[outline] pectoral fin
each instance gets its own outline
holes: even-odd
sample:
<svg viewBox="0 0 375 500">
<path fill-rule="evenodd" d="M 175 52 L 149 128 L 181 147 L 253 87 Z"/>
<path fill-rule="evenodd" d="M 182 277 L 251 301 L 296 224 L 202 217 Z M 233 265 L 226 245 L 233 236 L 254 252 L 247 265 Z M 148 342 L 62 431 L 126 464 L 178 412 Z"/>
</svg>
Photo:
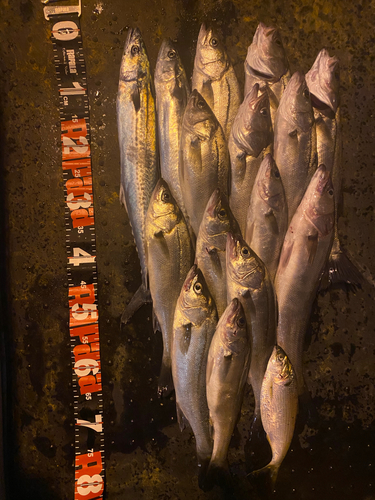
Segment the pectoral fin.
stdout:
<svg viewBox="0 0 375 500">
<path fill-rule="evenodd" d="M 187 419 L 181 409 L 178 402 L 176 402 L 176 404 L 177 420 L 179 425 L 180 431 L 182 431 L 190 425 Z"/>
<path fill-rule="evenodd" d="M 275 216 L 274 212 L 271 208 L 267 213 L 265 213 L 266 220 L 270 231 L 273 236 L 278 236 L 279 232 L 279 230 L 276 217 Z"/>
<path fill-rule="evenodd" d="M 283 272 L 283 271 L 287 266 L 289 262 L 291 254 L 293 249 L 294 241 L 284 241 L 284 244 L 282 248 L 279 264 L 277 272 Z"/>
<path fill-rule="evenodd" d="M 172 92 L 172 96 L 176 98 L 177 100 L 182 101 L 183 101 L 184 95 L 184 93 L 182 89 L 178 84 L 177 81 Z"/>
<path fill-rule="evenodd" d="M 138 112 L 140 108 L 140 94 L 139 90 L 138 85 L 134 85 L 132 89 L 131 98 L 136 112 Z"/>
<path fill-rule="evenodd" d="M 317 249 L 318 243 L 318 233 L 317 233 L 313 235 L 309 235 L 307 238 L 307 242 L 308 262 L 311 265 L 314 261 Z"/>
</svg>

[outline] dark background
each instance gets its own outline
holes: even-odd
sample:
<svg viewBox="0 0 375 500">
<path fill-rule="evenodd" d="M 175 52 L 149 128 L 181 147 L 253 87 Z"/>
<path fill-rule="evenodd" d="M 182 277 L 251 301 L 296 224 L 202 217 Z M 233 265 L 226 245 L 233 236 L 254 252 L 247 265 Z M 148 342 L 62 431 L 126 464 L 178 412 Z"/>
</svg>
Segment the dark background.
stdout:
<svg viewBox="0 0 375 500">
<path fill-rule="evenodd" d="M 322 46 L 341 59 L 344 211 L 339 226 L 342 243 L 369 277 L 374 275 L 374 104 L 375 92 L 374 37 L 375 15 L 370 1 L 319 1 L 280 2 L 269 0 L 198 1 L 176 0 L 84 1 L 81 21 L 90 99 L 99 287 L 101 353 L 104 388 L 107 499 L 215 499 L 224 496 L 218 488 L 207 494 L 198 489 L 194 440 L 189 431 L 179 432 L 173 398 L 162 401 L 155 396 L 162 348 L 161 337 L 152 333 L 150 306 L 142 308 L 127 327 L 120 330 L 120 315 L 141 281 L 137 255 L 127 217 L 118 200 L 120 172 L 115 107 L 120 62 L 128 26 L 141 28 L 153 69 L 161 41 L 166 35 L 176 40 L 187 72 L 191 76 L 196 41 L 202 20 L 217 22 L 241 84 L 244 80 L 243 61 L 259 20 L 280 28 L 292 70 L 308 71 Z M 4 391 L 5 473 L 9 499 L 73 499 L 74 426 L 68 317 L 63 188 L 58 103 L 49 24 L 44 19 L 39 0 L 1 0 L 1 37 L 0 58 L 1 80 L 1 191 L 0 196 L 1 242 L 1 376 Z M 368 284 L 356 292 L 339 288 L 320 295 L 314 307 L 304 355 L 305 374 L 316 411 L 301 413 L 291 448 L 280 469 L 275 499 L 338 499 L 375 500 L 374 288 Z M 249 388 L 229 457 L 238 485 L 246 485 L 243 446 L 249 431 L 253 402 Z M 265 494 L 253 490 L 253 498 L 266 498 Z"/>
</svg>

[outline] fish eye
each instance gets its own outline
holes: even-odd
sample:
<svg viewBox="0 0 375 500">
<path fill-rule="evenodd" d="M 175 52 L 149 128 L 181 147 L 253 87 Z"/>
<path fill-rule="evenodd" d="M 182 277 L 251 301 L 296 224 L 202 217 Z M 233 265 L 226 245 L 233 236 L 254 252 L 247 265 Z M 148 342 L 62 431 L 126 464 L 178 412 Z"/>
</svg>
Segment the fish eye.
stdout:
<svg viewBox="0 0 375 500">
<path fill-rule="evenodd" d="M 203 109 L 205 105 L 204 101 L 203 100 L 199 100 L 197 103 L 197 107 L 200 109 Z"/>
<path fill-rule="evenodd" d="M 260 113 L 261 115 L 266 117 L 267 115 L 268 117 L 268 111 L 266 107 L 264 107 L 260 109 Z"/>
<path fill-rule="evenodd" d="M 174 49 L 170 49 L 172 50 L 169 50 L 168 54 L 167 54 L 169 59 L 174 59 L 176 56 L 176 51 Z"/>
<path fill-rule="evenodd" d="M 281 46 L 282 46 L 282 43 L 280 39 L 276 39 L 275 42 L 276 45 Z"/>
<path fill-rule="evenodd" d="M 217 38 L 213 38 L 210 40 L 210 44 L 212 47 L 216 47 L 218 44 L 218 40 Z"/>
<path fill-rule="evenodd" d="M 247 247 L 243 247 L 241 250 L 241 255 L 246 258 L 250 256 L 250 252 L 248 248 Z"/>
<path fill-rule="evenodd" d="M 333 196 L 334 192 L 333 193 L 333 189 L 330 189 L 328 192 L 329 195 L 332 196 Z"/>
<path fill-rule="evenodd" d="M 240 328 L 241 328 L 245 326 L 246 322 L 245 318 L 242 316 L 238 319 L 237 324 Z"/>
<path fill-rule="evenodd" d="M 221 208 L 218 213 L 219 218 L 222 219 L 226 217 L 227 215 L 227 213 L 225 209 L 223 208 Z"/>
<path fill-rule="evenodd" d="M 280 178 L 280 174 L 277 168 L 274 172 L 274 176 L 277 178 Z"/>
<path fill-rule="evenodd" d="M 162 194 L 161 199 L 164 202 L 168 202 L 170 199 L 170 195 L 168 191 L 164 191 Z"/>
<path fill-rule="evenodd" d="M 306 88 L 303 92 L 303 96 L 307 99 L 309 98 L 310 94 L 308 89 Z"/>
<path fill-rule="evenodd" d="M 198 281 L 194 286 L 194 290 L 197 294 L 201 294 L 202 292 L 202 286 Z"/>
<path fill-rule="evenodd" d="M 138 54 L 140 51 L 140 49 L 138 45 L 133 45 L 131 49 L 131 54 L 134 55 Z"/>
</svg>

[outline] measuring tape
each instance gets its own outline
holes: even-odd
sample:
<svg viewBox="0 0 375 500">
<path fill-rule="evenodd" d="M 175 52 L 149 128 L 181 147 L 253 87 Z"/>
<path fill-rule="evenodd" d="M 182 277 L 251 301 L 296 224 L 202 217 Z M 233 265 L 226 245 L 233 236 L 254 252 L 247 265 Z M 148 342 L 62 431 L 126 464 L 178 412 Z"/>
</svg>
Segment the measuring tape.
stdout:
<svg viewBox="0 0 375 500">
<path fill-rule="evenodd" d="M 74 413 L 75 419 L 75 477 L 74 500 L 98 499 L 103 497 L 105 484 L 104 471 L 104 447 L 103 414 L 100 349 L 98 319 L 96 252 L 93 199 L 90 140 L 89 111 L 86 76 L 79 17 L 81 13 L 81 0 L 78 6 L 61 6 L 45 5 L 44 10 L 45 18 L 51 22 L 51 35 L 60 101 L 62 163 L 65 199 L 66 244 L 68 260 L 67 265 L 69 289 L 69 326 L 73 372 Z M 43 3 L 50 3 L 54 0 L 44 0 Z"/>
</svg>

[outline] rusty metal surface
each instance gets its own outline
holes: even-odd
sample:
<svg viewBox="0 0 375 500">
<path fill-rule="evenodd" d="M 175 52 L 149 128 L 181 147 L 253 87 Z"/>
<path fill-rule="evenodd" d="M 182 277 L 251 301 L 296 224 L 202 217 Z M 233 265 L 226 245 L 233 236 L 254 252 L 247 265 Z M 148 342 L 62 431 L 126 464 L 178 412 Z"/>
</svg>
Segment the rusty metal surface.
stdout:
<svg viewBox="0 0 375 500">
<path fill-rule="evenodd" d="M 106 499 L 206 499 L 224 498 L 218 488 L 206 494 L 198 489 L 194 441 L 189 431 L 178 431 L 173 397 L 162 401 L 155 396 L 162 349 L 161 337 L 152 333 L 150 306 L 144 306 L 124 329 L 120 329 L 121 312 L 141 281 L 138 259 L 127 217 L 118 200 L 120 173 L 115 108 L 120 60 L 128 26 L 138 26 L 142 31 L 153 69 L 162 37 L 175 39 L 187 71 L 191 75 L 197 36 L 202 20 L 218 22 L 240 81 L 244 81 L 243 62 L 258 21 L 280 27 L 292 69 L 307 72 L 322 46 L 340 58 L 342 85 L 344 211 L 338 227 L 346 248 L 368 275 L 374 275 L 374 106 L 375 91 L 374 40 L 375 14 L 370 2 L 284 2 L 235 0 L 231 1 L 143 0 L 83 1 L 82 28 L 90 96 L 99 285 L 101 348 L 104 387 L 107 485 Z M 6 458 L 10 498 L 73 499 L 73 422 L 67 292 L 63 184 L 60 157 L 58 100 L 49 30 L 38 0 L 3 0 L 1 7 L 1 94 L 2 221 L 5 228 L 6 278 L 2 285 L 6 291 L 8 315 L 6 346 L 12 424 Z M 302 410 L 292 446 L 280 470 L 275 499 L 375 499 L 375 392 L 374 289 L 369 283 L 356 293 L 338 288 L 317 297 L 304 354 L 304 371 L 316 411 L 311 414 Z M 254 403 L 249 389 L 229 457 L 239 488 L 235 498 L 266 498 L 264 493 L 247 488 L 244 448 Z"/>
</svg>

